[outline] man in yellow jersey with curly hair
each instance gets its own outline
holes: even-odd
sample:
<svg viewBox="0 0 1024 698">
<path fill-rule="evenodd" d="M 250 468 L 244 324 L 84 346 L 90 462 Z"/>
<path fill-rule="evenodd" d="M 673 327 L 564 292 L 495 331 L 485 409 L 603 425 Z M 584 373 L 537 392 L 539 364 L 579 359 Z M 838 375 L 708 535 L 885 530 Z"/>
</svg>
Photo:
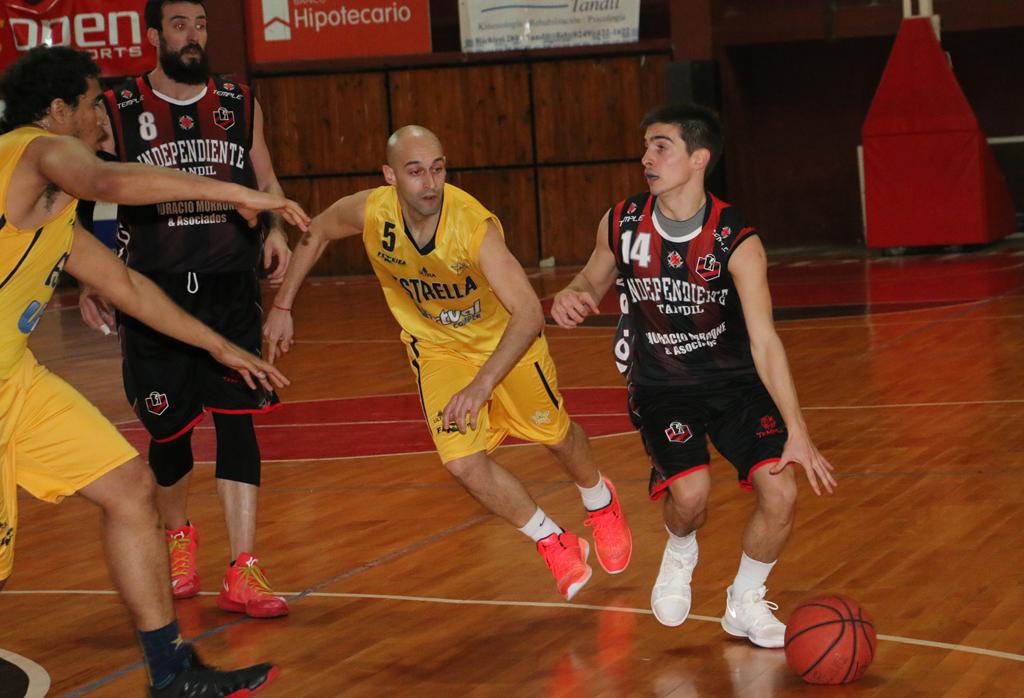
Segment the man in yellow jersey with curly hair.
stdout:
<svg viewBox="0 0 1024 698">
<path fill-rule="evenodd" d="M 593 528 L 597 558 L 606 571 L 614 575 L 625 570 L 632 552 L 631 535 L 610 480 L 602 477 L 592 459 L 587 435 L 568 416 L 558 390 L 555 370 L 544 335 L 541 305 L 521 266 L 505 246 L 502 227 L 497 217 L 464 191 L 446 183 L 446 161 L 439 138 L 421 126 L 405 126 L 389 137 L 383 174 L 388 185 L 344 197 L 316 217 L 294 253 L 289 270 L 265 322 L 264 333 L 269 345 L 269 359 L 290 348 L 294 332 L 290 309 L 302 281 L 330 241 L 359 233 L 393 315 L 400 324 L 427 422 L 439 454 L 447 469 L 472 496 L 532 539 L 555 578 L 560 593 L 569 600 L 590 580 L 589 543 L 562 529 L 543 513 L 517 478 L 487 455 L 509 435 L 547 446 L 576 483 L 587 511 L 585 525 Z"/>
<path fill-rule="evenodd" d="M 204 349 L 252 386 L 256 378 L 267 390 L 286 381 L 273 367 L 234 345 L 179 308 L 150 281 L 125 267 L 75 220 L 78 197 L 133 204 L 195 198 L 230 202 L 252 221 L 259 209 L 275 209 L 302 225 L 306 215 L 291 201 L 238 186 L 157 167 L 103 162 L 93 153 L 104 136 L 106 116 L 100 102 L 99 69 L 86 53 L 64 47 L 38 48 L 28 52 L 7 70 L 0 81 L 0 94 L 6 103 L 0 138 L 0 589 L 12 572 L 17 518 L 17 485 L 43 501 L 54 502 L 77 493 L 98 505 L 103 513 L 103 538 L 111 577 L 133 617 L 149 670 L 151 697 L 251 694 L 273 678 L 277 669 L 268 663 L 237 671 L 220 672 L 202 665 L 179 632 L 172 605 L 166 546 L 159 526 L 153 477 L 144 462 L 107 419 L 72 387 L 37 363 L 27 343 L 56 287 L 62 270 L 99 289 L 121 310 L 185 342 Z"/>
</svg>

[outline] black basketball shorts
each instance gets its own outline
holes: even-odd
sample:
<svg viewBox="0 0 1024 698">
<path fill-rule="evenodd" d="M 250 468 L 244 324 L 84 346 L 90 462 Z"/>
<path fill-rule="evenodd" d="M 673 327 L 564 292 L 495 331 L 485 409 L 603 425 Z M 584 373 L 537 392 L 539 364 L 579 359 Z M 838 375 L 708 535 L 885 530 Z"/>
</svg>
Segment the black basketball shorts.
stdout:
<svg viewBox="0 0 1024 698">
<path fill-rule="evenodd" d="M 239 414 L 267 412 L 281 405 L 275 393 L 262 388 L 250 389 L 238 373 L 218 363 L 206 352 L 161 334 L 131 317 L 119 315 L 119 331 L 123 360 L 123 377 L 126 396 L 143 424 L 155 441 L 170 441 L 184 434 L 202 419 L 205 411 Z M 257 355 L 261 351 L 262 314 L 259 283 L 255 271 L 212 274 L 180 273 L 153 273 L 147 274 L 174 302 L 237 345 Z"/>
<path fill-rule="evenodd" d="M 757 468 L 777 462 L 782 453 L 788 434 L 781 414 L 762 382 L 756 375 L 720 383 L 691 386 L 653 386 L 630 384 L 629 389 L 630 415 L 641 436 L 652 465 L 648 492 L 653 500 L 659 499 L 673 479 L 710 466 L 707 436 L 717 449 L 736 469 L 740 487 L 752 490 L 751 475 Z"/>
</svg>

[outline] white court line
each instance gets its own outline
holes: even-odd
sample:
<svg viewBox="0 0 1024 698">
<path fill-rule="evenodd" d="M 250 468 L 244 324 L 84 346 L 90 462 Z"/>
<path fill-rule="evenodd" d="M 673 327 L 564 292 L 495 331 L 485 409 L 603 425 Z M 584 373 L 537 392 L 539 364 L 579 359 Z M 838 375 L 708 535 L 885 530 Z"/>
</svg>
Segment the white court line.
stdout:
<svg viewBox="0 0 1024 698">
<path fill-rule="evenodd" d="M 643 615 L 653 615 L 651 609 L 614 606 L 605 606 L 575 603 L 464 599 L 399 595 L 334 592 L 311 592 L 302 597 L 363 599 L 456 605 L 567 609 L 574 610 L 605 611 Z M 883 634 L 878 634 L 877 638 L 884 641 L 979 655 L 1024 663 L 1024 655 L 971 646 Z M 15 590 L 2 592 L 7 595 L 115 595 L 111 590 Z M 690 614 L 687 618 L 701 621 L 719 623 L 719 617 Z M 297 596 L 299 592 L 282 592 L 277 593 L 287 597 Z M 219 592 L 200 592 L 204 596 L 213 596 Z"/>
<path fill-rule="evenodd" d="M 24 698 L 45 698 L 51 686 L 51 679 L 48 673 L 38 664 L 27 658 L 4 649 L 0 647 L 0 658 L 18 667 L 25 673 L 29 680 L 29 685 Z"/>
</svg>

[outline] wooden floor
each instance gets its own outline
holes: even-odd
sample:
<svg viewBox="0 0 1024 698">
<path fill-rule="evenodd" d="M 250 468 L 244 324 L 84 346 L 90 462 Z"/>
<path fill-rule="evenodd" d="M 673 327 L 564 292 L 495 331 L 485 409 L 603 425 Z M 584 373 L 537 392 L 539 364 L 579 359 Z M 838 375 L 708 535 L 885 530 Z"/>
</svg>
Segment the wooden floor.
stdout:
<svg viewBox="0 0 1024 698">
<path fill-rule="evenodd" d="M 620 380 L 612 365 L 609 318 L 573 332 L 548 330 L 561 385 L 591 410 L 596 460 L 617 485 L 635 537 L 635 554 L 627 571 L 613 578 L 599 570 L 573 604 L 564 604 L 530 542 L 482 509 L 450 479 L 426 444 L 426 429 L 406 407 L 415 384 L 377 286 L 367 279 L 323 280 L 300 295 L 297 316 L 299 345 L 281 364 L 294 383 L 281 397 L 291 404 L 260 432 L 287 435 L 266 446 L 258 548 L 274 586 L 293 596 L 288 619 L 252 622 L 220 612 L 213 602 L 228 551 L 210 463 L 198 464 L 190 509 L 204 536 L 199 561 L 207 594 L 176 605 L 181 620 L 209 661 L 229 666 L 269 659 L 282 665 L 280 679 L 264 693 L 273 696 L 731 696 L 758 698 L 780 695 L 999 696 L 1024 694 L 1024 390 L 1024 250 L 1012 244 L 973 254 L 887 258 L 794 255 L 777 258 L 770 271 L 783 336 L 812 434 L 839 471 L 836 496 L 818 499 L 802 481 L 797 530 L 768 584 L 784 620 L 802 599 L 831 591 L 857 598 L 873 615 L 880 638 L 875 662 L 864 679 L 843 689 L 809 687 L 788 670 L 782 651 L 761 650 L 725 635 L 717 623 L 740 554 L 739 538 L 753 498 L 737 488 L 732 469 L 715 456 L 709 522 L 700 534 L 701 560 L 694 579 L 693 616 L 679 629 L 660 626 L 649 611 L 649 596 L 665 538 L 658 507 L 646 501 L 648 464 L 637 436 L 626 427 Z M 145 678 L 126 612 L 112 592 L 97 536 L 97 511 L 77 497 L 53 507 L 23 495 L 15 572 L 0 600 L 0 649 L 37 661 L 53 679 L 52 695 L 141 696 Z M 49 310 L 32 341 L 37 355 L 132 433 L 132 415 L 122 395 L 116 342 L 85 331 L 69 295 L 66 306 Z M 524 480 L 543 508 L 563 525 L 583 534 L 581 502 L 573 485 L 539 446 L 509 446 L 496 457 Z M 569 271 L 544 271 L 532 275 L 542 297 L 566 283 Z"/>
</svg>

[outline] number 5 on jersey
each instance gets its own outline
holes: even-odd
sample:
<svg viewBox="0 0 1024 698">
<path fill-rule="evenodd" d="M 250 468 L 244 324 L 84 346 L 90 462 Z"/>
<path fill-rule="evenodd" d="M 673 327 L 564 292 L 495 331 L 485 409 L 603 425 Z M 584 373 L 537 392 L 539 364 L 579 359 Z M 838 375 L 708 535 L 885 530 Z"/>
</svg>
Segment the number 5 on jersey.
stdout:
<svg viewBox="0 0 1024 698">
<path fill-rule="evenodd" d="M 651 260 L 650 253 L 650 239 L 651 237 L 649 233 L 639 233 L 636 237 L 635 242 L 633 239 L 633 231 L 625 231 L 622 235 L 621 241 L 622 247 L 622 258 L 628 263 L 637 262 L 641 267 L 645 268 L 649 266 Z"/>
</svg>

